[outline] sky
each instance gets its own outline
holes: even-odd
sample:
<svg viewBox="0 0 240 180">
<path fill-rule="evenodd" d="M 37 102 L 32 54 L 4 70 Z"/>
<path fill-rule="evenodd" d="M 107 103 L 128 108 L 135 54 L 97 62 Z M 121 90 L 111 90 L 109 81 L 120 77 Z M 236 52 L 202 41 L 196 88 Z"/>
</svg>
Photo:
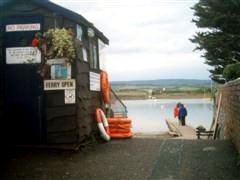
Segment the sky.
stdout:
<svg viewBox="0 0 240 180">
<path fill-rule="evenodd" d="M 93 23 L 96 28 L 103 32 L 105 36 L 109 38 L 110 42 L 106 50 L 106 56 L 105 67 L 109 75 L 110 81 L 129 80 L 143 80 L 166 79 L 176 78 L 193 79 L 209 79 L 209 71 L 210 67 L 204 64 L 204 60 L 201 56 L 201 52 L 193 51 L 196 45 L 191 43 L 189 40 L 199 29 L 191 21 L 193 17 L 193 10 L 189 9 L 198 1 L 194 0 L 51 0 L 53 2 L 78 13 L 85 17 L 89 21 Z"/>
</svg>

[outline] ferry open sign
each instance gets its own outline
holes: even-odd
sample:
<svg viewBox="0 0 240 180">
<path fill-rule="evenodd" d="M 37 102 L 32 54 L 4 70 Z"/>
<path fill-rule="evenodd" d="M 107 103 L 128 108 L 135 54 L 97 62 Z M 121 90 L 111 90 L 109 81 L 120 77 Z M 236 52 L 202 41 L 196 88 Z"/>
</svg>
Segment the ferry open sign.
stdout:
<svg viewBox="0 0 240 180">
<path fill-rule="evenodd" d="M 74 89 L 76 88 L 76 84 L 75 79 L 69 79 L 65 80 L 44 80 L 44 90 L 59 90 Z"/>
</svg>

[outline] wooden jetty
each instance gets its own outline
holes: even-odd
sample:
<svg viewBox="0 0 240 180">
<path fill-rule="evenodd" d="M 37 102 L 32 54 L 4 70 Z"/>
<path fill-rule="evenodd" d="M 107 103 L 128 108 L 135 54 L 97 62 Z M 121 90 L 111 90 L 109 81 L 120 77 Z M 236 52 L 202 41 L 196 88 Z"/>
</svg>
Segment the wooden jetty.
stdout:
<svg viewBox="0 0 240 180">
<path fill-rule="evenodd" d="M 169 134 L 173 136 L 176 136 L 176 138 L 183 139 L 197 139 L 196 132 L 196 130 L 192 127 L 187 125 L 183 126 L 179 125 L 178 121 L 173 119 L 166 119 L 166 123 L 168 127 L 169 130 Z"/>
</svg>

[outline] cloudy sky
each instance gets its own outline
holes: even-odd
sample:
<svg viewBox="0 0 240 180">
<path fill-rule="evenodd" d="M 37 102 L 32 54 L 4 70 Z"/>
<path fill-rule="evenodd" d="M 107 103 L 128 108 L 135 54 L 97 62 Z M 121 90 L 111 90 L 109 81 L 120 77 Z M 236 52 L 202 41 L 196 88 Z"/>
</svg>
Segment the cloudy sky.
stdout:
<svg viewBox="0 0 240 180">
<path fill-rule="evenodd" d="M 190 8 L 198 1 L 195 0 L 52 0 L 53 2 L 72 10 L 82 15 L 95 25 L 101 31 L 110 39 L 110 43 L 107 49 L 106 67 L 109 74 L 109 80 L 140 80 L 172 78 L 199 79 L 209 79 L 209 71 L 210 67 L 204 64 L 204 60 L 200 56 L 200 52 L 193 52 L 195 45 L 188 41 L 197 30 L 196 26 L 190 21 L 193 17 L 193 12 Z"/>
</svg>

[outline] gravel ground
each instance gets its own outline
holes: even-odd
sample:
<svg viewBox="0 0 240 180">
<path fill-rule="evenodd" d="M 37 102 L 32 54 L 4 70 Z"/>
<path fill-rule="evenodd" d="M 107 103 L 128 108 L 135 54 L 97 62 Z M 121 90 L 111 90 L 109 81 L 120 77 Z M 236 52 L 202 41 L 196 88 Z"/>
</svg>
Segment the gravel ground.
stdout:
<svg viewBox="0 0 240 180">
<path fill-rule="evenodd" d="M 1 170 L 0 179 L 23 179 L 36 180 L 54 179 L 58 180 L 65 179 L 75 180 L 79 179 L 88 180 L 94 179 L 115 180 L 126 180 L 131 179 L 135 180 L 156 179 L 239 179 L 239 169 L 236 165 L 236 153 L 230 142 L 211 141 L 199 140 L 201 141 L 174 140 L 163 137 L 158 137 L 148 138 L 138 136 L 138 138 L 123 140 L 112 140 L 111 142 L 92 145 L 77 152 L 59 150 L 33 149 L 12 150 L 5 153 L 1 160 Z"/>
</svg>

